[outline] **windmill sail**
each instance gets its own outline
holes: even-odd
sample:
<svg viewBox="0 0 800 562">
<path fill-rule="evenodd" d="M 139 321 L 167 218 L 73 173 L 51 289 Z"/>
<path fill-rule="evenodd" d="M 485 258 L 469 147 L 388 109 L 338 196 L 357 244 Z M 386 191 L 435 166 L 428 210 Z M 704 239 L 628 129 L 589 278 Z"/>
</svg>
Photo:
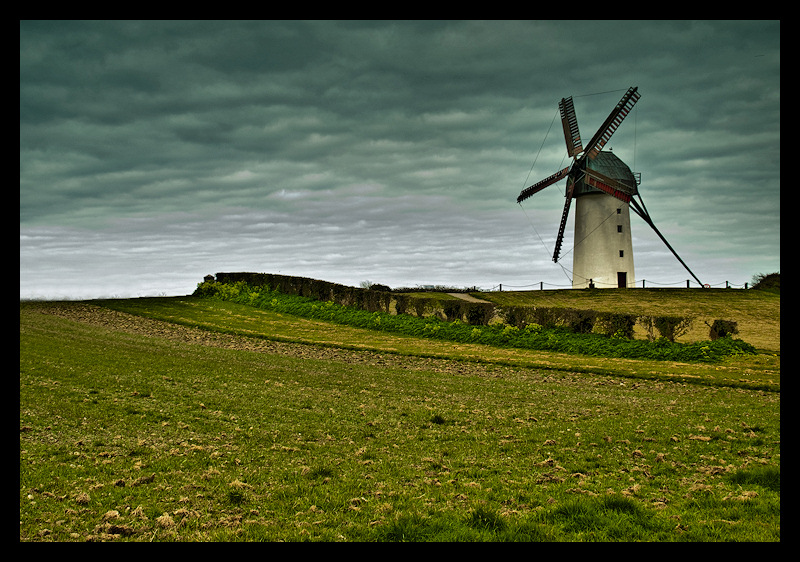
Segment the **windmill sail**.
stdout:
<svg viewBox="0 0 800 562">
<path fill-rule="evenodd" d="M 571 167 L 567 167 L 537 183 L 523 190 L 518 196 L 517 201 L 519 203 L 545 188 L 557 182 L 566 177 Z"/>
<path fill-rule="evenodd" d="M 565 139 L 569 156 L 574 157 L 583 152 L 583 148 L 572 97 L 564 98 L 559 102 L 559 107 Z"/>
<path fill-rule="evenodd" d="M 571 177 L 568 181 L 565 205 L 563 211 L 558 233 L 556 239 L 553 257 L 553 262 L 558 262 L 561 246 L 563 241 L 564 233 L 573 196 L 574 190 L 574 182 Z"/>
<path fill-rule="evenodd" d="M 594 159 L 613 134 L 641 96 L 639 95 L 637 87 L 630 87 L 626 93 L 588 144 L 586 148 L 586 154 L 590 159 Z"/>
</svg>

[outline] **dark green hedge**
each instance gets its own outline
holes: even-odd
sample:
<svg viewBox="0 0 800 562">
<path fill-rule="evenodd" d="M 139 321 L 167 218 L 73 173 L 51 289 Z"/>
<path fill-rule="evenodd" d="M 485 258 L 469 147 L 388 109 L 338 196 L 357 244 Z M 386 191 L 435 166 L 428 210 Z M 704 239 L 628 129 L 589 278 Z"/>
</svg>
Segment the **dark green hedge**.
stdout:
<svg viewBox="0 0 800 562">
<path fill-rule="evenodd" d="M 459 320 L 472 325 L 488 325 L 495 313 L 495 306 L 490 303 L 475 303 L 459 300 L 422 298 L 381 290 L 352 287 L 314 279 L 265 273 L 217 273 L 216 282 L 230 284 L 243 282 L 252 287 L 268 287 L 284 294 L 307 297 L 323 301 L 329 301 L 344 306 L 351 306 L 371 312 L 379 312 L 392 313 L 392 303 L 397 314 L 412 314 L 420 317 L 434 315 L 443 320 Z"/>
<path fill-rule="evenodd" d="M 538 307 L 520 306 L 512 306 L 501 309 L 505 323 L 521 329 L 532 324 L 537 324 L 546 328 L 563 327 L 577 333 L 598 333 L 611 336 L 615 335 L 629 338 L 633 338 L 633 330 L 637 317 L 634 315 L 604 312 L 585 309 Z"/>
<path fill-rule="evenodd" d="M 203 282 L 195 292 L 196 296 L 226 300 L 260 308 L 307 318 L 314 318 L 360 328 L 449 341 L 599 356 L 664 360 L 715 362 L 731 355 L 754 353 L 754 348 L 744 342 L 725 337 L 713 341 L 685 344 L 670 342 L 665 337 L 651 341 L 630 339 L 616 332 L 610 336 L 593 333 L 578 333 L 564 326 L 546 328 L 537 323 L 528 323 L 525 328 L 497 323 L 486 326 L 470 325 L 462 321 L 444 321 L 437 315 L 427 317 L 405 314 L 393 314 L 380 311 L 370 312 L 359 307 L 341 305 L 330 300 L 323 300 L 308 296 L 289 295 L 264 285 L 257 286 L 249 285 L 243 280 L 231 283 Z M 574 315 L 572 321 L 587 322 L 593 314 Z M 547 309 L 553 317 L 570 318 L 556 309 Z M 455 315 L 459 311 L 454 308 L 450 312 Z"/>
<path fill-rule="evenodd" d="M 688 317 L 662 316 L 639 316 L 631 314 L 604 312 L 585 309 L 521 306 L 498 307 L 490 303 L 479 303 L 450 299 L 421 298 L 406 294 L 393 293 L 387 286 L 376 285 L 371 288 L 359 288 L 308 278 L 266 273 L 235 272 L 231 273 L 217 273 L 215 282 L 227 284 L 243 282 L 252 287 L 268 287 L 283 294 L 306 297 L 361 309 L 365 311 L 415 315 L 419 317 L 434 316 L 442 320 L 451 321 L 457 320 L 474 326 L 487 326 L 497 314 L 508 325 L 523 329 L 530 325 L 537 325 L 547 328 L 565 328 L 577 334 L 595 333 L 610 336 L 632 339 L 634 327 L 637 323 L 647 331 L 648 339 L 654 340 L 660 337 L 672 342 L 691 327 L 692 319 Z M 710 327 L 710 339 L 714 339 L 738 333 L 736 322 L 716 319 Z"/>
</svg>

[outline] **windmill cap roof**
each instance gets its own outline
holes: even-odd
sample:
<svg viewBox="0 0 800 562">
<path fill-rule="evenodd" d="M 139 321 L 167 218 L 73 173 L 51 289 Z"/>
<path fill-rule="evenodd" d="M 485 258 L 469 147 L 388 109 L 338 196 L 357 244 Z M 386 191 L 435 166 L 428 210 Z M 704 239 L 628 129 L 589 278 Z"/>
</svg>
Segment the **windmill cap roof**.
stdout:
<svg viewBox="0 0 800 562">
<path fill-rule="evenodd" d="M 633 194 L 637 193 L 637 183 L 634 174 L 626 164 L 612 152 L 608 151 L 600 151 L 594 159 L 587 159 L 587 166 L 591 169 L 611 178 L 616 179 L 630 188 L 629 194 Z M 577 194 L 592 193 L 603 193 L 599 190 L 585 185 L 584 184 Z"/>
</svg>

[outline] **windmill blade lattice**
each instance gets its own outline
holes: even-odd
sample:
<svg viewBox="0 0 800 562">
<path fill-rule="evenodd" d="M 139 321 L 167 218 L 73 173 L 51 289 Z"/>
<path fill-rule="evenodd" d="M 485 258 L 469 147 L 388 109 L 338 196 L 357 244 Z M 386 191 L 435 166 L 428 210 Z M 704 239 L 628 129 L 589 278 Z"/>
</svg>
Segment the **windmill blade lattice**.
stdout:
<svg viewBox="0 0 800 562">
<path fill-rule="evenodd" d="M 613 134 L 641 96 L 639 95 L 637 87 L 630 87 L 626 93 L 588 144 L 586 148 L 586 154 L 590 159 L 594 159 Z"/>
<path fill-rule="evenodd" d="M 552 184 L 556 183 L 565 177 L 566 177 L 570 170 L 570 167 L 567 167 L 547 178 L 538 182 L 523 190 L 518 196 L 517 201 L 519 203 Z"/>
<path fill-rule="evenodd" d="M 559 102 L 559 107 L 565 139 L 569 156 L 574 157 L 583 152 L 583 148 L 576 116 L 572 97 L 564 98 Z"/>
<path fill-rule="evenodd" d="M 567 194 L 566 193 L 565 203 L 557 236 L 554 250 L 553 259 L 554 262 L 558 262 L 561 247 L 563 240 L 566 225 L 574 191 L 574 183 L 571 177 L 568 181 Z"/>
</svg>

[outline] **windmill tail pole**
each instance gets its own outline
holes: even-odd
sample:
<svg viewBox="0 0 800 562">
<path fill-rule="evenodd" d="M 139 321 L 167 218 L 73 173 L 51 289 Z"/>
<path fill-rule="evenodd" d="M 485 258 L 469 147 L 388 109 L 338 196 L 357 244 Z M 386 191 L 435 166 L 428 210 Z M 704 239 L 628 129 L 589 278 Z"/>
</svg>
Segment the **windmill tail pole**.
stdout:
<svg viewBox="0 0 800 562">
<path fill-rule="evenodd" d="M 703 288 L 703 284 L 699 279 L 691 270 L 672 247 L 666 239 L 657 228 L 645 208 L 643 201 L 641 208 L 634 199 L 630 199 L 634 210 L 654 231 L 678 260 L 697 282 Z"/>
</svg>

